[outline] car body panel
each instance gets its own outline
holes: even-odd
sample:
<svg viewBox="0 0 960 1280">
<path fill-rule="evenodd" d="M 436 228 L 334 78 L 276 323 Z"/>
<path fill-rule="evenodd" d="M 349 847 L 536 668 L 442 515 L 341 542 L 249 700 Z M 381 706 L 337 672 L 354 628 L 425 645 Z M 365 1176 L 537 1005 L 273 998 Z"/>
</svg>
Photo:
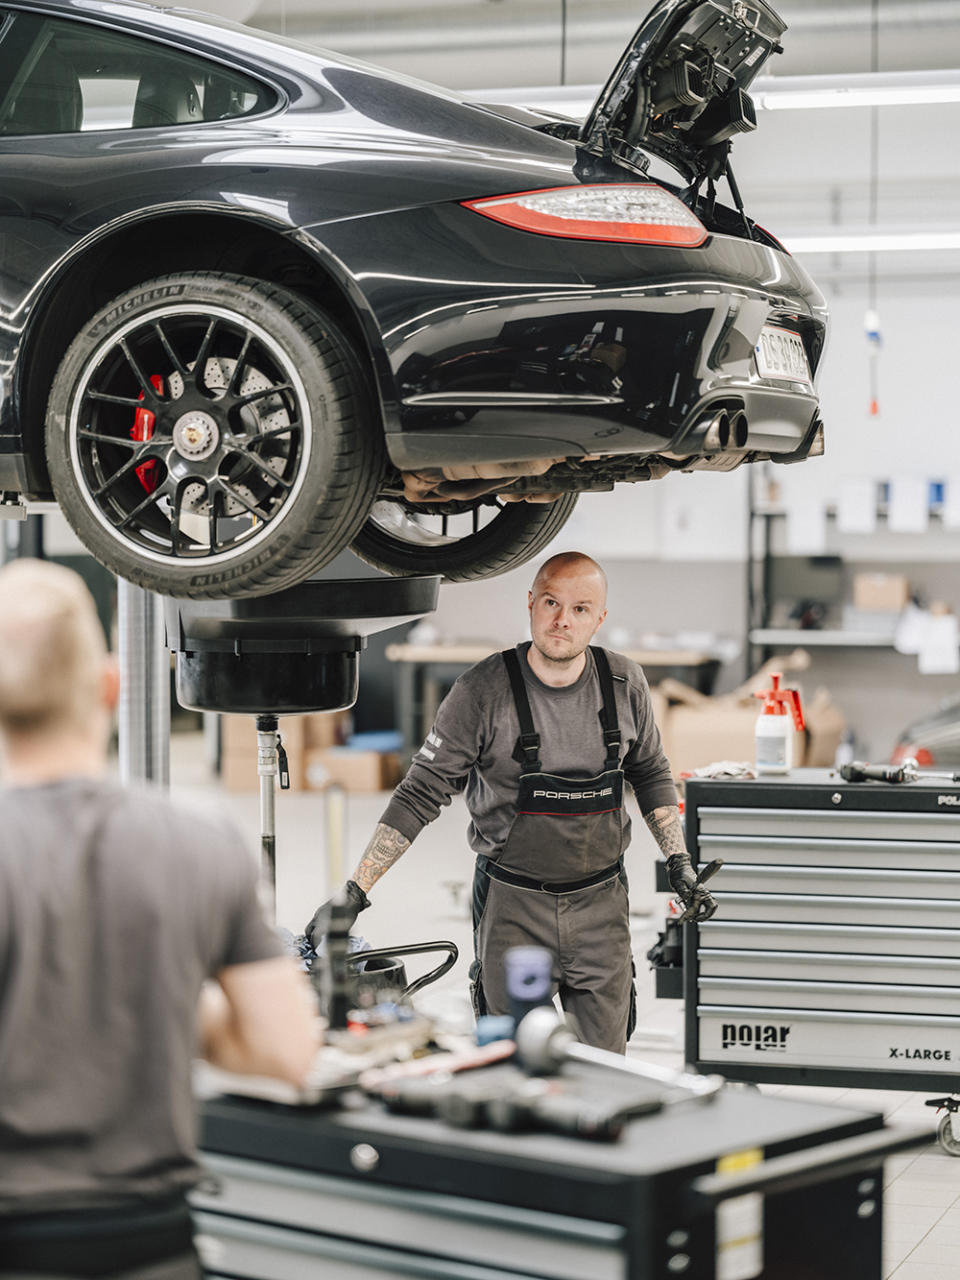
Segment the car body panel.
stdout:
<svg viewBox="0 0 960 1280">
<path fill-rule="evenodd" d="M 356 261 L 362 250 L 365 269 L 356 282 L 381 333 L 402 408 L 397 428 L 388 423 L 388 447 L 397 466 L 422 465 L 432 453 L 438 462 L 543 456 L 542 449 L 573 454 L 648 452 L 682 446 L 683 435 L 712 401 L 739 398 L 751 422 L 750 447 L 789 452 L 801 443 L 817 407 L 813 387 L 787 389 L 758 377 L 753 352 L 762 326 L 772 322 L 809 331 L 814 352 L 826 308 L 800 267 L 764 245 L 717 235 L 695 250 L 578 241 L 559 256 L 550 240 L 497 224 L 479 227 L 485 254 L 467 258 L 471 245 L 470 212 L 453 205 L 311 229 L 342 262 Z M 424 238 L 434 247 L 428 269 L 418 268 Z M 411 264 L 398 280 L 397 260 Z"/>
<path fill-rule="evenodd" d="M 751 432 L 741 451 L 803 456 L 816 418 L 815 387 L 760 379 L 753 353 L 762 326 L 776 323 L 801 334 L 814 375 L 824 347 L 825 301 L 801 267 L 756 228 L 745 239 L 743 219 L 718 207 L 717 224 L 697 250 L 579 240 L 562 242 L 500 224 L 462 207 L 463 202 L 507 193 L 596 182 L 636 182 L 636 173 L 612 156 L 589 154 L 573 139 L 537 129 L 534 114 L 471 104 L 452 92 L 199 15 L 107 0 L 0 0 L 0 13 L 92 23 L 235 68 L 271 87 L 276 101 L 256 116 L 159 127 L 0 137 L 0 489 L 47 497 L 37 354 L 49 345 L 65 295 L 77 315 L 77 293 L 144 228 L 169 242 L 183 226 L 184 251 L 206 220 L 226 242 L 253 233 L 294 249 L 334 283 L 361 331 L 375 377 L 390 457 L 396 468 L 541 457 L 696 452 L 711 406 L 746 411 Z M 665 0 L 650 15 L 664 39 L 705 4 Z M 601 93 L 600 106 L 617 95 L 634 42 L 619 69 L 619 88 Z M 158 275 L 147 247 L 140 280 Z M 667 156 L 682 169 L 684 157 L 674 146 Z"/>
</svg>

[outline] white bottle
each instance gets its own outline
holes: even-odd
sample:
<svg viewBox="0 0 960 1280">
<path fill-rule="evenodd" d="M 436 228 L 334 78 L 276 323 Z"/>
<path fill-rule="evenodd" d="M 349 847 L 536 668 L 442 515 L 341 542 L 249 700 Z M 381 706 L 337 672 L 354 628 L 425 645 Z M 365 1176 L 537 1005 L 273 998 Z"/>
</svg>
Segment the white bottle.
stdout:
<svg viewBox="0 0 960 1280">
<path fill-rule="evenodd" d="M 781 774 L 789 773 L 793 766 L 794 728 L 801 731 L 804 726 L 798 691 L 794 689 L 780 689 L 780 681 L 782 677 L 780 673 L 770 673 L 772 688 L 757 692 L 754 696 L 764 699 L 763 709 L 757 719 L 755 729 L 755 764 L 758 775 Z"/>
<path fill-rule="evenodd" d="M 787 774 L 793 766 L 793 727 L 791 718 L 784 709 L 774 703 L 764 707 L 756 722 L 755 735 L 755 764 L 758 775 L 769 774 Z"/>
</svg>

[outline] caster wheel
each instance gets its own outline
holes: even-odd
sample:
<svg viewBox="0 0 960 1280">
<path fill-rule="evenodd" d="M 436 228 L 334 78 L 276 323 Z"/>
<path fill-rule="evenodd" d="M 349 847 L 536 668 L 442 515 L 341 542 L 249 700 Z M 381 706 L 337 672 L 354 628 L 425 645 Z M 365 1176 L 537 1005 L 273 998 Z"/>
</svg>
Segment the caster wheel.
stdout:
<svg viewBox="0 0 960 1280">
<path fill-rule="evenodd" d="M 950 1155 L 960 1157 L 960 1140 L 952 1134 L 951 1115 L 947 1113 L 940 1119 L 937 1130 L 937 1139 L 942 1148 Z"/>
</svg>

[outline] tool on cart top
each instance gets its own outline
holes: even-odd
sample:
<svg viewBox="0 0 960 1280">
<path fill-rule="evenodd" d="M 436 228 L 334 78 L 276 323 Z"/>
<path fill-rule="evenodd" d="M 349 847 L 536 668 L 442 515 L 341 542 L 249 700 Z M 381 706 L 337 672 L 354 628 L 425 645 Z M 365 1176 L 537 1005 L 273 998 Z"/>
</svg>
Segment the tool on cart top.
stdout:
<svg viewBox="0 0 960 1280">
<path fill-rule="evenodd" d="M 854 761 L 840 766 L 839 771 L 842 778 L 848 782 L 878 781 L 893 784 L 911 783 L 927 779 L 960 782 L 960 772 L 955 771 L 921 770 L 916 758 L 908 757 L 898 765 L 877 765 L 859 761 Z"/>
</svg>

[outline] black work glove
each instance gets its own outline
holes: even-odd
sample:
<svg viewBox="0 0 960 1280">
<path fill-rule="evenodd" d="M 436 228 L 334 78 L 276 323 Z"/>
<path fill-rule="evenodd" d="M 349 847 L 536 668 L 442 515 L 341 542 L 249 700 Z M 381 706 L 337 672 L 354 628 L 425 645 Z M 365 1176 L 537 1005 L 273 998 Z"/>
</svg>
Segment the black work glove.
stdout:
<svg viewBox="0 0 960 1280">
<path fill-rule="evenodd" d="M 318 908 L 304 930 L 305 935 L 315 951 L 319 951 L 329 931 L 335 902 L 331 898 Z M 342 917 L 347 923 L 347 930 L 352 929 L 360 912 L 372 905 L 366 894 L 354 880 L 348 880 L 344 887 L 345 900 L 340 905 Z"/>
<path fill-rule="evenodd" d="M 697 921 L 705 921 L 712 917 L 718 908 L 716 901 L 706 888 L 698 883 L 688 852 L 684 851 L 669 856 L 666 860 L 667 875 L 671 888 L 680 900 L 685 909 L 691 912 L 688 918 Z"/>
</svg>

